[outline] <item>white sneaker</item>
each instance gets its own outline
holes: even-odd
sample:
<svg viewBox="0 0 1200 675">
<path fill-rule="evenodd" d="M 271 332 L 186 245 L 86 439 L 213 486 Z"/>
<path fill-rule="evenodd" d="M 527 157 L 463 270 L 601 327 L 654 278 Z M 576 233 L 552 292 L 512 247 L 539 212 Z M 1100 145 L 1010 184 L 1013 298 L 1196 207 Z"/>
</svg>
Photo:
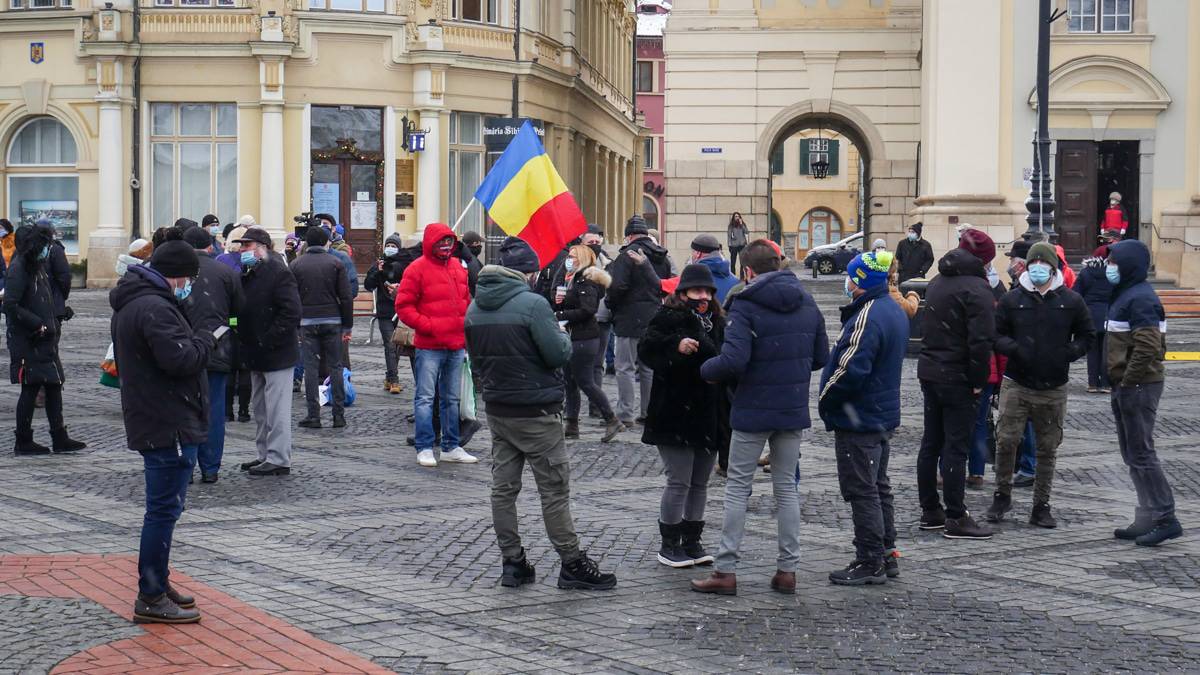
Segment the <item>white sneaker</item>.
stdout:
<svg viewBox="0 0 1200 675">
<path fill-rule="evenodd" d="M 438 461 L 432 449 L 426 449 L 418 452 L 417 459 L 419 465 L 425 467 L 435 467 L 438 465 Z"/>
<path fill-rule="evenodd" d="M 443 452 L 440 459 L 445 462 L 462 463 L 472 464 L 479 462 L 478 458 L 468 453 L 462 447 L 457 447 L 449 452 Z"/>
</svg>

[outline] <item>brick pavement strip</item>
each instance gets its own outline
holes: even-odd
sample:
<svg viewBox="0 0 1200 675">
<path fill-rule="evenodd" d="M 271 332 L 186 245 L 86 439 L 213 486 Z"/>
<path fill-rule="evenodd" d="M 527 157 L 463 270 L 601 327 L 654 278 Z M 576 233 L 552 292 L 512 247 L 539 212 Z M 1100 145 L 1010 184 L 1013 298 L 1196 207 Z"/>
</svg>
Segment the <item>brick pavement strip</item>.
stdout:
<svg viewBox="0 0 1200 675">
<path fill-rule="evenodd" d="M 1017 490 L 1013 517 L 990 542 L 951 542 L 918 529 L 914 465 L 922 419 L 914 362 L 906 361 L 902 396 L 905 418 L 893 441 L 892 477 L 896 491 L 903 575 L 883 588 L 853 589 L 829 586 L 824 575 L 852 557 L 849 510 L 839 496 L 829 433 L 815 428 L 802 457 L 803 549 L 796 597 L 779 596 L 765 586 L 775 566 L 770 485 L 760 474 L 751 503 L 739 597 L 715 598 L 689 593 L 685 582 L 704 571 L 671 571 L 656 563 L 656 510 L 663 480 L 657 454 L 629 431 L 612 444 L 599 444 L 599 426 L 589 419 L 581 441 L 570 443 L 574 515 L 584 545 L 621 579 L 613 593 L 588 594 L 555 589 L 556 557 L 544 538 L 535 488 L 529 483 L 520 498 L 521 525 L 538 580 L 516 591 L 498 586 L 499 558 L 490 524 L 486 431 L 468 447 L 482 456 L 481 464 L 420 469 L 403 441 L 413 385 L 401 397 L 382 393 L 382 348 L 362 345 L 366 325 L 358 327 L 352 358 L 359 397 L 345 432 L 296 430 L 293 475 L 255 479 L 235 469 L 252 451 L 253 424 L 231 423 L 220 483 L 192 486 L 173 548 L 174 578 L 198 594 L 205 619 L 199 626 L 142 628 L 126 622 L 136 583 L 133 565 L 142 513 L 141 459 L 125 448 L 116 392 L 97 385 L 99 361 L 107 344 L 108 310 L 104 293 L 88 291 L 71 298 L 78 316 L 64 328 L 67 422 L 92 447 L 73 457 L 22 458 L 0 455 L 0 672 L 179 671 L 259 668 L 264 672 L 358 668 L 410 673 L 473 672 L 627 672 L 964 671 L 1190 670 L 1200 656 L 1200 542 L 1190 536 L 1153 551 L 1112 540 L 1111 529 L 1128 519 L 1136 501 L 1116 447 L 1107 400 L 1084 393 L 1081 363 L 1075 369 L 1053 497 L 1061 528 L 1044 532 L 1023 523 L 1031 495 Z M 1184 525 L 1199 522 L 1200 462 L 1190 455 L 1199 426 L 1192 402 L 1200 392 L 1200 366 L 1172 362 L 1160 418 L 1160 452 L 1173 480 Z M 841 279 L 812 284 L 833 333 Z M 709 501 L 709 544 L 715 548 L 723 484 L 714 478 Z M 969 507 L 980 513 L 990 500 L 990 490 L 968 492 Z M 16 389 L 1 404 L 11 420 Z"/>
</svg>

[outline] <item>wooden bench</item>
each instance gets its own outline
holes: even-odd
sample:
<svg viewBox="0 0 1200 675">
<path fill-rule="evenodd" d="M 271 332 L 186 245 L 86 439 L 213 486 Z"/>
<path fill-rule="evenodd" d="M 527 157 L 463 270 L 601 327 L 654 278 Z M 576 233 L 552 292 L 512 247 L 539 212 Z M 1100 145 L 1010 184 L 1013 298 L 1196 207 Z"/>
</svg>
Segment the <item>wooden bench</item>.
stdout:
<svg viewBox="0 0 1200 675">
<path fill-rule="evenodd" d="M 361 290 L 354 300 L 353 307 L 353 316 L 355 319 L 370 317 L 370 322 L 368 337 L 366 344 L 372 344 L 377 320 L 375 309 L 375 294 L 371 291 Z"/>
<path fill-rule="evenodd" d="M 1181 290 L 1172 289 L 1156 291 L 1158 295 L 1168 319 L 1177 318 L 1200 318 L 1200 291 L 1192 290 Z"/>
</svg>

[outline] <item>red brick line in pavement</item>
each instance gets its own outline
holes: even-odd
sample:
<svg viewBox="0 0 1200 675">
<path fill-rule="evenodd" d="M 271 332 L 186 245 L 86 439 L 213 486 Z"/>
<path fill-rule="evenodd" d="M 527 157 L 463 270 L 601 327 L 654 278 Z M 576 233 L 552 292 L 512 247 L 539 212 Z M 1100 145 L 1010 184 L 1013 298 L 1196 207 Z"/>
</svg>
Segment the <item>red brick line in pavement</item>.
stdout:
<svg viewBox="0 0 1200 675">
<path fill-rule="evenodd" d="M 173 570 L 170 583 L 182 593 L 194 595 L 203 617 L 201 623 L 182 625 L 143 624 L 144 635 L 94 647 L 62 661 L 51 673 L 190 673 L 387 673 L 391 672 L 338 646 L 327 643 L 294 626 Z M 136 593 L 136 558 L 128 556 L 49 556 L 0 556 L 0 594 L 63 598 L 88 598 L 130 621 Z"/>
</svg>

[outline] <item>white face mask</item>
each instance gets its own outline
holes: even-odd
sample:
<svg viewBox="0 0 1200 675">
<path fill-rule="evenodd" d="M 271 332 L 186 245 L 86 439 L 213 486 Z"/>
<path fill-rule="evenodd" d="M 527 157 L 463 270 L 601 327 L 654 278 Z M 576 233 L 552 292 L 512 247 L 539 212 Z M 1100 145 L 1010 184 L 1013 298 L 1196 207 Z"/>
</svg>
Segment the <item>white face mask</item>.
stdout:
<svg viewBox="0 0 1200 675">
<path fill-rule="evenodd" d="M 1000 281 L 999 273 L 990 262 L 986 271 L 986 272 L 989 285 L 993 287 L 999 285 Z"/>
<path fill-rule="evenodd" d="M 399 252 L 398 248 L 390 246 L 384 248 L 384 252 L 385 256 L 389 257 L 394 256 Z"/>
</svg>

